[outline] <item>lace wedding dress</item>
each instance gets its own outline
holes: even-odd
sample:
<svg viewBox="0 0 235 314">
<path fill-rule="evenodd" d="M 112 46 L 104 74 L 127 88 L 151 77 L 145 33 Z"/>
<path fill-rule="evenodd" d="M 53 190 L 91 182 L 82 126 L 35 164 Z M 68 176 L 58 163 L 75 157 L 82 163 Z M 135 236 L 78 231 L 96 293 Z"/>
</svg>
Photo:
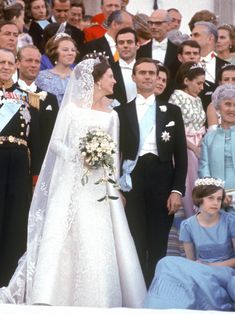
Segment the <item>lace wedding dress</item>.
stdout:
<svg viewBox="0 0 235 314">
<path fill-rule="evenodd" d="M 92 169 L 87 184 L 83 187 L 81 180 L 84 170 L 84 160 L 79 151 L 79 138 L 86 135 L 87 131 L 92 128 L 100 127 L 112 136 L 113 140 L 118 144 L 119 122 L 115 111 L 105 112 L 80 108 L 72 105 L 65 108 L 65 114 L 60 113 L 60 118 L 69 119 L 69 124 L 66 136 L 62 142 L 58 132 L 52 139 L 50 146 L 54 155 L 52 171 L 47 176 L 51 176 L 50 183 L 42 177 L 39 178 L 29 216 L 28 237 L 27 251 L 20 261 L 15 273 L 10 282 L 8 287 L 0 289 L 0 300 L 5 303 L 15 303 L 61 305 L 108 307 L 141 307 L 146 291 L 145 285 L 133 240 L 130 234 L 121 199 L 98 202 L 97 200 L 103 197 L 108 189 L 109 195 L 119 195 L 111 184 L 94 184 L 102 175 L 102 169 Z M 118 154 L 115 158 L 115 167 L 119 169 Z M 45 195 L 45 201 L 41 200 Z M 36 200 L 39 196 L 41 201 Z"/>
</svg>

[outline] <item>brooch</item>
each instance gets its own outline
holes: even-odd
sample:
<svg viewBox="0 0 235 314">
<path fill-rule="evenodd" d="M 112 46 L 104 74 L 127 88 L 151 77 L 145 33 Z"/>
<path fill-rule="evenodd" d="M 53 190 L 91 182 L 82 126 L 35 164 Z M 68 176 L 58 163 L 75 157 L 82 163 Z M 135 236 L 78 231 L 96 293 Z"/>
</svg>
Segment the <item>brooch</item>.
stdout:
<svg viewBox="0 0 235 314">
<path fill-rule="evenodd" d="M 162 140 L 166 142 L 170 140 L 170 136 L 169 132 L 165 131 L 163 132 L 162 132 L 161 136 Z"/>
<path fill-rule="evenodd" d="M 166 112 L 167 111 L 167 107 L 164 105 L 160 105 L 162 106 L 159 106 L 161 112 Z"/>
</svg>

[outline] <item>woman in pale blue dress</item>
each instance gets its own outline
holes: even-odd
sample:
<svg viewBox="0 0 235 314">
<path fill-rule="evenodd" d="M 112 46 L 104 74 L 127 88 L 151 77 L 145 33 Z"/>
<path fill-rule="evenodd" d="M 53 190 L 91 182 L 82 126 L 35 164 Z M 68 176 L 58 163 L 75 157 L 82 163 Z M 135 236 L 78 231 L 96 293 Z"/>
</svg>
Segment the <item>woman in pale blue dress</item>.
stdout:
<svg viewBox="0 0 235 314">
<path fill-rule="evenodd" d="M 56 95 L 58 101 L 59 107 L 61 103 L 65 92 L 65 90 L 71 75 L 72 71 L 71 67 L 74 63 L 77 55 L 77 51 L 75 43 L 71 37 L 67 34 L 63 33 L 59 33 L 53 37 L 49 40 L 46 46 L 46 53 L 50 59 L 54 62 L 55 66 L 51 69 L 47 69 L 39 72 L 36 81 L 37 86 L 43 90 L 51 93 Z"/>
<path fill-rule="evenodd" d="M 145 300 L 145 308 L 160 308 L 165 309 L 170 308 L 204 310 L 219 310 L 230 311 L 235 310 L 235 215 L 230 214 L 220 210 L 225 194 L 223 187 L 223 181 L 219 179 L 209 178 L 197 179 L 193 193 L 194 204 L 200 208 L 198 213 L 182 222 L 180 233 L 180 240 L 183 241 L 186 254 L 186 258 L 169 256 L 164 258 L 158 262 L 153 280 Z"/>
<path fill-rule="evenodd" d="M 207 133 L 203 140 L 201 150 L 201 154 L 199 162 L 199 177 L 211 176 L 220 178 L 225 181 L 225 188 L 227 195 L 225 201 L 226 209 L 235 211 L 235 89 L 234 85 L 229 84 L 225 84 L 218 87 L 212 95 L 212 102 L 216 109 L 220 115 L 221 124 L 214 130 Z"/>
</svg>

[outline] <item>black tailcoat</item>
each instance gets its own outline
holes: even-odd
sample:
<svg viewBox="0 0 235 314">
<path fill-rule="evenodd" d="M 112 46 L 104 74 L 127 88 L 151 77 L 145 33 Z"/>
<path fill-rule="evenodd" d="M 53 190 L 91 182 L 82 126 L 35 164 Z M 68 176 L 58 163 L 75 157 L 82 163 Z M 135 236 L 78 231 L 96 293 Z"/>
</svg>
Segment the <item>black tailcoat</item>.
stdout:
<svg viewBox="0 0 235 314">
<path fill-rule="evenodd" d="M 158 152 L 158 156 L 151 154 L 146 154 L 138 158 L 137 164 L 131 174 L 133 189 L 125 195 L 127 200 L 126 213 L 131 232 L 133 236 L 145 278 L 148 284 L 153 276 L 156 262 L 166 254 L 167 243 L 169 231 L 173 220 L 173 215 L 168 215 L 167 204 L 167 200 L 172 190 L 176 190 L 184 195 L 185 187 L 185 181 L 187 170 L 187 160 L 186 141 L 183 121 L 180 109 L 174 105 L 165 103 L 163 104 L 158 104 L 156 110 L 156 143 Z M 120 123 L 120 148 L 123 160 L 128 159 L 135 160 L 138 151 L 140 134 L 135 101 L 122 105 L 116 109 L 119 115 Z M 169 140 L 164 139 L 164 134 L 168 134 Z M 146 261 L 146 253 L 148 257 Z"/>
</svg>

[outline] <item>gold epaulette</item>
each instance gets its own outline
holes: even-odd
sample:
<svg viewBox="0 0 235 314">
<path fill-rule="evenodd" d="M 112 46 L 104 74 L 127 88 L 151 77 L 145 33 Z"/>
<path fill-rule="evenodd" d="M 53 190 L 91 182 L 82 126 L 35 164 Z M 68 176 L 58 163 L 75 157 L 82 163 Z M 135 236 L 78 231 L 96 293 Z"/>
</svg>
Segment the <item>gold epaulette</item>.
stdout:
<svg viewBox="0 0 235 314">
<path fill-rule="evenodd" d="M 38 93 L 28 92 L 28 95 L 29 105 L 37 109 L 38 111 L 40 107 L 40 95 L 36 94 Z"/>
</svg>

